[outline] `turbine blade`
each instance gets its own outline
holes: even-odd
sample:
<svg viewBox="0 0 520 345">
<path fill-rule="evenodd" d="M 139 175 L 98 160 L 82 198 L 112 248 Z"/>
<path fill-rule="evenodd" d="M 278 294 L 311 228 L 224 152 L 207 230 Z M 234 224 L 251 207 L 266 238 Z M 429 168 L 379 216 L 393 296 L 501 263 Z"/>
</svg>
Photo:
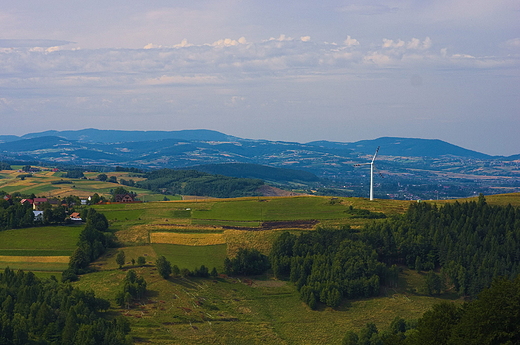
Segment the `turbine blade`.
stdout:
<svg viewBox="0 0 520 345">
<path fill-rule="evenodd" d="M 380 148 L 380 146 L 378 146 L 372 160 L 372 164 L 373 164 L 377 156 L 378 152 Z"/>
</svg>

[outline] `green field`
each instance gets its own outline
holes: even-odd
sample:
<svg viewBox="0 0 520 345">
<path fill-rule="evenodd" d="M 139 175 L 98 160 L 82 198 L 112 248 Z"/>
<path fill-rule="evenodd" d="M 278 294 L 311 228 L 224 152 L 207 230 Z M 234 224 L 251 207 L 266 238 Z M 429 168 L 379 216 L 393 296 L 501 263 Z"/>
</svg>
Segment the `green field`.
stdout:
<svg viewBox="0 0 520 345">
<path fill-rule="evenodd" d="M 152 244 L 152 248 L 154 249 L 158 256 L 164 256 L 174 265 L 176 265 L 180 268 L 187 268 L 192 270 L 201 266 L 204 265 L 211 270 L 215 266 L 219 271 L 223 271 L 223 263 L 226 256 L 226 245 L 196 246 L 198 247 L 180 245 L 162 244 Z"/>
<path fill-rule="evenodd" d="M 45 256 L 71 255 L 75 248 L 79 237 L 79 233 L 83 230 L 83 226 L 48 226 L 46 227 L 38 227 L 0 231 L 0 251 L 6 250 L 9 251 L 20 251 L 23 255 L 30 256 L 40 255 Z M 12 254 L 0 254 L 1 255 L 14 255 Z"/>
</svg>

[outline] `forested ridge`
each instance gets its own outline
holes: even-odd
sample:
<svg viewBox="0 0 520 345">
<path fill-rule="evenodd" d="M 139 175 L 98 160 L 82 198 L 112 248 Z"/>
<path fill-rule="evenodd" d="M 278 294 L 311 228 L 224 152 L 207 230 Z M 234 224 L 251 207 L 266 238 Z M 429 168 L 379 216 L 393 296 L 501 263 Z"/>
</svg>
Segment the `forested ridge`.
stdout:
<svg viewBox="0 0 520 345">
<path fill-rule="evenodd" d="M 349 229 L 322 229 L 297 236 L 286 232 L 275 241 L 270 256 L 271 267 L 275 276 L 288 279 L 295 283 L 303 301 L 314 309 L 319 301 L 331 307 L 338 306 L 343 298 L 379 296 L 380 285 L 392 286 L 397 282 L 399 266 L 407 266 L 418 271 L 427 271 L 425 293 L 430 294 L 440 294 L 442 289 L 455 291 L 462 296 L 475 297 L 497 277 L 516 278 L 520 272 L 520 210 L 511 206 L 489 206 L 482 194 L 478 200 L 461 203 L 457 202 L 440 206 L 424 202 L 412 204 L 404 215 L 397 216 L 381 221 L 369 223 L 360 231 Z"/>
<path fill-rule="evenodd" d="M 513 279 L 520 273 L 520 210 L 511 206 L 493 206 L 488 204 L 482 194 L 478 200 L 461 203 L 457 202 L 444 205 L 440 207 L 430 203 L 413 203 L 405 215 L 389 220 L 368 225 L 362 233 L 365 240 L 376 249 L 380 261 L 390 264 L 404 264 L 411 268 L 427 271 L 440 268 L 448 284 L 453 284 L 453 288 L 461 295 L 474 297 L 483 289 L 489 286 L 494 278 L 504 276 Z"/>
<path fill-rule="evenodd" d="M 138 182 L 136 186 L 140 188 L 148 189 L 158 193 L 188 195 L 217 197 L 226 198 L 248 196 L 255 196 L 259 195 L 257 189 L 264 184 L 263 180 L 246 178 L 237 178 L 219 175 L 214 175 L 194 170 L 183 170 L 162 169 L 145 173 L 147 180 Z"/>
</svg>

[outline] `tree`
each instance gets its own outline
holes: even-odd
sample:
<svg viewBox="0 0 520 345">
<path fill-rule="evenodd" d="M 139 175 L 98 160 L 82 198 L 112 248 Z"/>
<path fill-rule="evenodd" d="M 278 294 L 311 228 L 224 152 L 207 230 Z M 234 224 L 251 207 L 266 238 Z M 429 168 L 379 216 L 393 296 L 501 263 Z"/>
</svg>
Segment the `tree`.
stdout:
<svg viewBox="0 0 520 345">
<path fill-rule="evenodd" d="M 105 181 L 109 178 L 108 177 L 106 174 L 102 173 L 103 174 L 99 174 L 97 177 L 97 179 L 104 182 Z"/>
<path fill-rule="evenodd" d="M 442 282 L 440 277 L 435 272 L 431 271 L 430 270 L 426 276 L 426 278 L 423 289 L 425 294 L 432 295 L 439 295 L 442 289 Z"/>
<path fill-rule="evenodd" d="M 115 176 L 110 176 L 107 181 L 108 182 L 113 183 L 117 183 L 117 177 Z"/>
<path fill-rule="evenodd" d="M 168 279 L 168 278 L 172 272 L 171 263 L 168 261 L 166 259 L 163 255 L 156 260 L 156 267 L 158 271 L 158 272 L 164 279 Z"/>
<path fill-rule="evenodd" d="M 359 339 L 357 334 L 353 331 L 348 331 L 345 335 L 342 341 L 342 345 L 358 345 L 359 343 Z"/>
<path fill-rule="evenodd" d="M 124 251 L 119 251 L 116 257 L 116 262 L 119 266 L 120 270 L 122 268 L 125 263 L 125 255 Z"/>
<path fill-rule="evenodd" d="M 146 264 L 146 260 L 145 257 L 141 256 L 139 256 L 137 260 L 137 265 L 140 266 L 144 266 Z"/>
<path fill-rule="evenodd" d="M 422 317 L 418 320 L 417 331 L 409 338 L 410 344 L 435 345 L 439 345 L 448 344 L 448 340 L 450 336 L 453 326 L 457 324 L 460 318 L 461 313 L 461 309 L 453 303 L 447 302 L 443 302 L 433 306 L 432 309 L 424 313 Z M 462 343 L 468 344 L 463 341 Z"/>
<path fill-rule="evenodd" d="M 264 273 L 270 266 L 268 257 L 262 254 L 256 249 L 250 249 L 240 248 L 238 252 L 236 257 L 231 259 L 226 258 L 224 265 L 226 270 L 228 274 L 247 275 L 256 275 Z"/>
</svg>

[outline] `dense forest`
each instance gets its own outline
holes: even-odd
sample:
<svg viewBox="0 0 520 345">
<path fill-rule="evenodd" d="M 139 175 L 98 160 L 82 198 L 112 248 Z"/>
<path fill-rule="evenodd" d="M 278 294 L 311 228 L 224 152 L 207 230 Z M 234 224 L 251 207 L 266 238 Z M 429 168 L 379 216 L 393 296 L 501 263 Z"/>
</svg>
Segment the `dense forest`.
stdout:
<svg viewBox="0 0 520 345">
<path fill-rule="evenodd" d="M 391 286 L 396 283 L 400 266 L 407 266 L 418 271 L 428 271 L 424 291 L 428 294 L 439 294 L 444 289 L 452 289 L 462 296 L 475 297 L 495 279 L 499 277 L 516 278 L 520 272 L 520 210 L 511 206 L 492 206 L 487 204 L 482 194 L 477 201 L 447 204 L 441 207 L 425 202 L 412 204 L 405 214 L 369 224 L 361 231 L 355 231 L 348 228 L 334 230 L 324 228 L 297 236 L 289 233 L 284 233 L 275 241 L 269 258 L 274 276 L 288 279 L 296 284 L 303 300 L 313 309 L 320 302 L 332 307 L 339 305 L 342 298 L 350 298 L 378 296 L 381 284 Z"/>
<path fill-rule="evenodd" d="M 318 301 L 332 307 L 336 307 L 340 304 L 343 297 L 348 298 L 369 297 L 379 295 L 380 283 L 385 282 L 391 284 L 397 280 L 397 267 L 387 268 L 385 264 L 379 262 L 377 253 L 371 246 L 360 239 L 358 233 L 348 228 L 336 230 L 332 229 L 320 228 L 314 232 L 304 233 L 298 236 L 286 232 L 280 236 L 274 244 L 270 256 L 270 261 L 274 275 L 279 278 L 287 277 L 294 282 L 301 295 L 301 299 L 313 309 L 317 307 Z"/>
<path fill-rule="evenodd" d="M 447 204 L 441 207 L 428 203 L 420 203 L 412 204 L 404 216 L 369 225 L 362 231 L 363 239 L 376 250 L 380 261 L 389 264 L 403 264 L 415 269 L 428 271 L 440 268 L 447 284 L 452 285 L 460 295 L 474 297 L 483 289 L 489 286 L 494 278 L 504 276 L 513 279 L 520 273 L 520 210 L 511 206 L 492 206 L 487 204 L 482 194 L 477 201 Z"/>
<path fill-rule="evenodd" d="M 244 178 L 236 178 L 218 175 L 213 175 L 193 170 L 183 170 L 162 169 L 145 173 L 147 180 L 136 183 L 137 187 L 151 190 L 160 193 L 218 197 L 223 198 L 249 196 L 258 196 L 257 189 L 264 184 L 263 180 Z"/>
<path fill-rule="evenodd" d="M 132 339 L 128 335 L 130 328 L 128 323 L 124 318 L 118 317 L 108 320 L 102 317 L 102 311 L 106 311 L 110 306 L 110 302 L 95 297 L 93 291 L 83 291 L 73 288 L 68 284 L 59 283 L 54 279 L 40 280 L 32 272 L 14 271 L 7 268 L 0 275 L 0 298 L 2 302 L 0 306 L 0 345 L 19 345 L 70 344 L 83 345 L 98 344 L 115 345 L 132 344 Z"/>
</svg>

